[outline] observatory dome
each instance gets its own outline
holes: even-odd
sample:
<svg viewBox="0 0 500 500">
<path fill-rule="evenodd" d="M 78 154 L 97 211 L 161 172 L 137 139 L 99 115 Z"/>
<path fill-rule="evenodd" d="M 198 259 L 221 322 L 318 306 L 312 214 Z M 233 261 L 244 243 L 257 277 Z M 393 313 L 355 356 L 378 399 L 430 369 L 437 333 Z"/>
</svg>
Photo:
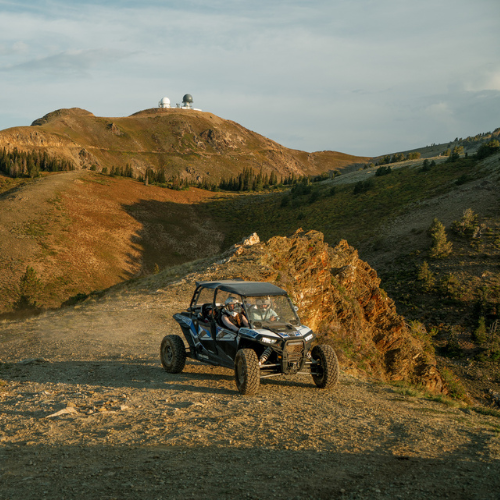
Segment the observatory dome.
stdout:
<svg viewBox="0 0 500 500">
<path fill-rule="evenodd" d="M 170 108 L 170 100 L 166 97 L 164 97 L 159 101 L 158 106 L 160 108 Z"/>
<path fill-rule="evenodd" d="M 185 94 L 183 98 L 183 103 L 193 103 L 193 97 L 189 94 Z"/>
</svg>

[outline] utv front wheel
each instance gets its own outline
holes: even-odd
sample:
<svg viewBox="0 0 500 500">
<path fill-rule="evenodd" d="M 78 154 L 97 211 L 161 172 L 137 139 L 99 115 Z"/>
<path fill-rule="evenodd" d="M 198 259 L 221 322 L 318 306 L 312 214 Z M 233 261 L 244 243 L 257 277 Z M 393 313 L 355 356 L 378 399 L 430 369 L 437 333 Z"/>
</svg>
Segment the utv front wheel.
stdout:
<svg viewBox="0 0 500 500">
<path fill-rule="evenodd" d="M 182 338 L 177 335 L 168 335 L 163 338 L 161 344 L 160 355 L 163 368 L 169 373 L 180 373 L 184 368 L 186 360 L 186 350 Z"/>
<path fill-rule="evenodd" d="M 235 371 L 235 378 L 238 391 L 243 395 L 248 395 L 255 394 L 259 388 L 260 380 L 260 372 L 257 355 L 253 349 L 241 349 L 236 354 L 234 367 Z"/>
<path fill-rule="evenodd" d="M 330 345 L 316 345 L 313 349 L 311 353 L 312 360 L 315 362 L 312 366 L 312 377 L 317 387 L 328 389 L 332 387 L 338 382 L 339 374 L 339 367 L 337 357 L 334 350 Z"/>
</svg>

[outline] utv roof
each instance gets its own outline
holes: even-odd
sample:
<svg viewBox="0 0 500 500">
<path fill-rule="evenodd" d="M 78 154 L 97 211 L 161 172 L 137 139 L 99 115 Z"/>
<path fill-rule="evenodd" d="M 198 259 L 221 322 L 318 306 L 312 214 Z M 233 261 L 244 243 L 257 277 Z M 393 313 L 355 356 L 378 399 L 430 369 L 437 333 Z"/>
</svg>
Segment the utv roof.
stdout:
<svg viewBox="0 0 500 500">
<path fill-rule="evenodd" d="M 287 295 L 286 291 L 268 282 L 246 281 L 221 280 L 219 281 L 208 281 L 196 282 L 197 287 L 202 287 L 212 289 L 216 288 L 220 290 L 244 296 L 256 296 L 279 295 Z"/>
</svg>

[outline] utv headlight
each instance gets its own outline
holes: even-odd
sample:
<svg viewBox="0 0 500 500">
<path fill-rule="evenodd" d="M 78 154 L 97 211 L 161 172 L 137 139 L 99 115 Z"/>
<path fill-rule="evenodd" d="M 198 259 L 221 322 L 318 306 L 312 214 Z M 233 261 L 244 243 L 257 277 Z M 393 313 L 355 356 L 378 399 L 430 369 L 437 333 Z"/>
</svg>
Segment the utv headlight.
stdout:
<svg viewBox="0 0 500 500">
<path fill-rule="evenodd" d="M 305 337 L 305 341 L 307 342 L 311 340 L 313 338 L 313 334 L 311 333 L 309 334 Z"/>
<path fill-rule="evenodd" d="M 276 342 L 276 340 L 274 339 L 269 338 L 265 337 L 263 337 L 262 336 L 261 341 L 265 343 L 272 344 Z"/>
</svg>

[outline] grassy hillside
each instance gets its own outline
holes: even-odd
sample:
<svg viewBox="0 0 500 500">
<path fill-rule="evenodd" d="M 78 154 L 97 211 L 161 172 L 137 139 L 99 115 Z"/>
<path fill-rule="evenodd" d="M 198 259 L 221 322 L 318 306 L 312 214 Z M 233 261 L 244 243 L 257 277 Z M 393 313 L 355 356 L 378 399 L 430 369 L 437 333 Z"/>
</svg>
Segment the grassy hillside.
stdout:
<svg viewBox="0 0 500 500">
<path fill-rule="evenodd" d="M 192 188 L 188 191 L 177 191 L 144 184 L 128 178 L 115 178 L 85 171 L 63 173 L 48 174 L 34 180 L 10 179 L 0 175 L 0 189 L 5 189 L 0 199 L 0 312 L 12 310 L 23 293 L 22 280 L 28 267 L 33 268 L 39 281 L 32 288 L 25 291 L 30 303 L 46 307 L 56 307 L 72 296 L 102 289 L 131 278 L 219 252 L 223 238 L 222 233 L 210 217 L 199 216 L 198 203 L 213 197 L 213 193 Z"/>
<path fill-rule="evenodd" d="M 330 170 L 341 168 L 354 162 L 363 162 L 369 159 L 335 152 L 307 153 L 286 148 L 234 122 L 222 119 L 211 113 L 173 108 L 144 110 L 128 117 L 97 117 L 85 110 L 74 108 L 55 111 L 33 122 L 32 127 L 18 127 L 0 131 L 0 147 L 12 151 L 15 147 L 20 151 L 43 151 L 55 157 L 69 161 L 77 168 L 91 169 L 98 172 L 130 169 L 134 177 L 145 176 L 147 170 L 164 171 L 167 178 L 175 176 L 192 181 L 207 181 L 211 183 L 237 175 L 247 166 L 267 174 L 274 172 L 280 176 L 317 174 Z"/>
</svg>

